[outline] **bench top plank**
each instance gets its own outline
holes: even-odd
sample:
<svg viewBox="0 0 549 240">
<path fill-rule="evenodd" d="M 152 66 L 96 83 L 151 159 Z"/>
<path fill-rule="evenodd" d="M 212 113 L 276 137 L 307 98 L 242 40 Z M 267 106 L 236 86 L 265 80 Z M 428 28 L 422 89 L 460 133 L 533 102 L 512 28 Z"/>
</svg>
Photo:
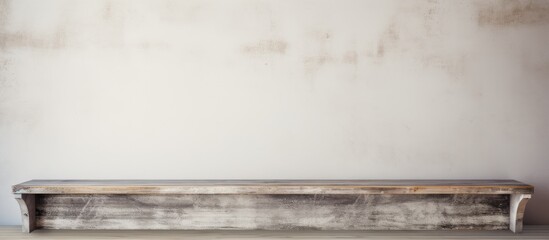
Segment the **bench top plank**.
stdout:
<svg viewBox="0 0 549 240">
<path fill-rule="evenodd" d="M 32 180 L 19 184 L 13 185 L 13 194 L 514 194 L 518 193 L 527 194 L 533 193 L 533 186 L 513 180 Z"/>
</svg>

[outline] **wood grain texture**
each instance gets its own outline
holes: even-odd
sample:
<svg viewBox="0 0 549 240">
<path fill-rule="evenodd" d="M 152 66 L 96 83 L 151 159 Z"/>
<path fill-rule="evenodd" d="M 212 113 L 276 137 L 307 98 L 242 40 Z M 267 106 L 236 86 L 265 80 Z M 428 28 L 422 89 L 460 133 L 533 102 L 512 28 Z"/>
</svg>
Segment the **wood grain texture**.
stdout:
<svg viewBox="0 0 549 240">
<path fill-rule="evenodd" d="M 533 194 L 533 186 L 513 180 L 33 180 L 13 186 L 13 193 L 52 194 L 515 194 L 519 193 L 526 194 Z"/>
<path fill-rule="evenodd" d="M 263 195 L 204 195 L 200 194 L 190 195 L 72 195 L 37 195 L 37 227 L 49 229 L 184 229 L 199 230 L 203 229 L 282 230 L 423 230 L 450 229 L 475 229 L 490 230 L 509 229 L 509 195 L 407 195 Z"/>
</svg>

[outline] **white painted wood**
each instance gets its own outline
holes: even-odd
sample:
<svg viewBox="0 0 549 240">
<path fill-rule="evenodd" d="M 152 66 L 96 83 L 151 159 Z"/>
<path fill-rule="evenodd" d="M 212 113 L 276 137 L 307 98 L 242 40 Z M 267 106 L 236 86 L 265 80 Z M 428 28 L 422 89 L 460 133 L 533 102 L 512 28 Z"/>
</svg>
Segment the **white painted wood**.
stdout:
<svg viewBox="0 0 549 240">
<path fill-rule="evenodd" d="M 30 233 L 31 232 L 35 229 L 35 195 L 31 194 L 15 194 L 15 198 L 19 204 L 21 210 L 22 228 L 22 232 L 26 233 Z"/>
<path fill-rule="evenodd" d="M 517 233 L 522 232 L 523 224 L 523 218 L 526 205 L 528 201 L 531 197 L 531 194 L 512 194 L 510 198 L 510 225 L 509 227 L 512 232 Z"/>
</svg>

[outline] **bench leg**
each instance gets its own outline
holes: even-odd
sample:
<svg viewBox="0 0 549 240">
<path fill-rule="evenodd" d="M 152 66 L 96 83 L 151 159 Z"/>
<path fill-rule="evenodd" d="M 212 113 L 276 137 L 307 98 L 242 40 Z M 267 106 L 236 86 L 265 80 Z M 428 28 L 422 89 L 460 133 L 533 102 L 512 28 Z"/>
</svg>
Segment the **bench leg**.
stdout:
<svg viewBox="0 0 549 240">
<path fill-rule="evenodd" d="M 526 205 L 528 201 L 531 197 L 531 194 L 511 194 L 510 199 L 510 230 L 515 233 L 519 233 L 522 232 L 523 226 L 523 218 Z"/>
<path fill-rule="evenodd" d="M 19 204 L 21 210 L 22 226 L 22 232 L 26 233 L 30 233 L 31 232 L 35 229 L 35 195 L 33 194 L 15 194 L 15 198 Z"/>
</svg>

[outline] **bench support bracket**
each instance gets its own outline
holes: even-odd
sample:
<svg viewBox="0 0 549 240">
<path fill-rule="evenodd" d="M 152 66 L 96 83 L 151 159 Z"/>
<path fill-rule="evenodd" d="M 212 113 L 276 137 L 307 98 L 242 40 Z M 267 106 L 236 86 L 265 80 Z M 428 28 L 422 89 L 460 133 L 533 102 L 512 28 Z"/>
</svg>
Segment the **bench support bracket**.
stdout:
<svg viewBox="0 0 549 240">
<path fill-rule="evenodd" d="M 15 194 L 15 198 L 19 204 L 21 212 L 22 224 L 22 232 L 27 233 L 28 233 L 32 232 L 35 228 L 35 195 L 33 194 Z"/>
<path fill-rule="evenodd" d="M 510 199 L 510 230 L 515 233 L 519 233 L 522 232 L 523 226 L 523 218 L 525 210 L 526 205 L 528 201 L 531 197 L 531 194 L 511 194 Z"/>
</svg>

